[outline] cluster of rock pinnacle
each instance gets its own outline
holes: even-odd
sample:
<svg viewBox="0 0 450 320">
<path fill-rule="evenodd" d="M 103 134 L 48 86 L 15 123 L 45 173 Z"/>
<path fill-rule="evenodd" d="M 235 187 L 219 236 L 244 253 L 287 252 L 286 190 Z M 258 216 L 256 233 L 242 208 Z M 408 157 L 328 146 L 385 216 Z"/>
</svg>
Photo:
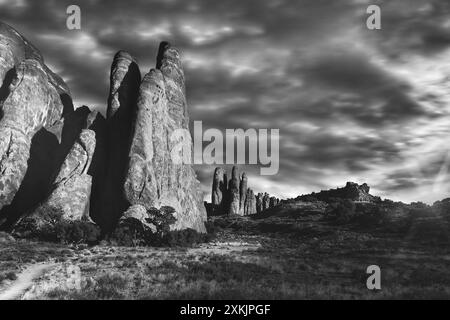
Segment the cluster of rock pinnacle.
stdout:
<svg viewBox="0 0 450 320">
<path fill-rule="evenodd" d="M 265 210 L 274 207 L 279 204 L 280 200 L 278 198 L 271 196 L 267 193 L 258 193 L 256 196 L 252 189 L 248 187 L 248 178 L 245 172 L 239 175 L 238 169 L 235 165 L 232 169 L 231 179 L 229 181 L 225 170 L 219 167 L 215 169 L 212 187 L 212 196 L 211 203 L 206 203 L 205 205 L 207 209 L 208 215 L 212 216 L 217 215 L 250 215 L 260 213 Z"/>
<path fill-rule="evenodd" d="M 137 62 L 129 53 L 119 50 L 112 62 L 106 118 L 85 106 L 74 110 L 69 89 L 62 79 L 51 71 L 45 64 L 42 56 L 36 48 L 13 28 L 0 22 L 0 228 L 10 230 L 22 224 L 33 224 L 36 229 L 51 224 L 55 217 L 70 221 L 90 221 L 97 224 L 105 232 L 112 231 L 124 214 L 144 220 L 146 210 L 168 206 L 174 208 L 176 220 L 173 229 L 191 228 L 205 233 L 206 210 L 203 205 L 200 186 L 193 169 L 190 165 L 173 163 L 170 152 L 176 142 L 171 140 L 171 132 L 181 128 L 188 129 L 189 120 L 185 95 L 185 80 L 178 51 L 167 43 L 161 43 L 155 67 L 142 78 Z"/>
</svg>

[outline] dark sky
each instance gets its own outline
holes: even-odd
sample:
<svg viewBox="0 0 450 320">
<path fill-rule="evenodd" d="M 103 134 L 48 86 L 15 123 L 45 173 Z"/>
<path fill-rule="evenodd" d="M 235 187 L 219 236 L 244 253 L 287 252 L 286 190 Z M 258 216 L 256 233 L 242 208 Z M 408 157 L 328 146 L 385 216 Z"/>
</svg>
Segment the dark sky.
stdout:
<svg viewBox="0 0 450 320">
<path fill-rule="evenodd" d="M 257 167 L 242 166 L 249 174 L 249 185 L 257 191 L 266 191 L 281 197 L 289 197 L 322 189 L 344 185 L 346 181 L 368 182 L 374 194 L 408 202 L 418 200 L 429 202 L 450 196 L 448 173 L 450 124 L 450 1 L 389 0 L 384 1 L 347 0 L 263 1 L 259 0 L 137 1 L 0 0 L 0 19 L 16 28 L 41 50 L 48 65 L 65 79 L 71 89 L 75 104 L 105 110 L 110 66 L 114 52 L 123 49 L 137 57 L 143 73 L 154 67 L 157 45 L 165 39 L 181 49 L 187 81 L 187 96 L 192 120 L 202 120 L 206 128 L 280 128 L 280 170 L 277 176 L 259 176 Z M 79 31 L 66 30 L 66 7 L 75 3 L 81 7 L 82 27 Z M 382 30 L 366 29 L 366 9 L 371 3 L 381 6 Z M 205 190 L 209 192 L 214 166 L 197 166 L 197 172 Z"/>
</svg>

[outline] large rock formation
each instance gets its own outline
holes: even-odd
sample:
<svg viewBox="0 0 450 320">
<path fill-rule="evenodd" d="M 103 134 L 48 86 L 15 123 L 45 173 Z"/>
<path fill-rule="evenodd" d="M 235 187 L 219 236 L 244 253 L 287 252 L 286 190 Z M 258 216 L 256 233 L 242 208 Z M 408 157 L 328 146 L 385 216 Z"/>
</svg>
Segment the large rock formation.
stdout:
<svg viewBox="0 0 450 320">
<path fill-rule="evenodd" d="M 121 50 L 115 55 L 111 68 L 110 88 L 106 121 L 98 112 L 92 112 L 85 106 L 74 111 L 69 90 L 63 81 L 46 67 L 39 51 L 13 29 L 0 22 L 0 168 L 0 228 L 11 229 L 20 217 L 23 224 L 27 219 L 46 220 L 48 211 L 66 221 L 94 220 L 107 233 L 111 233 L 125 211 L 129 215 L 139 205 L 148 212 L 160 209 L 163 216 L 170 206 L 170 218 L 176 217 L 173 229 L 191 228 L 204 233 L 206 214 L 198 181 L 190 163 L 180 163 L 172 159 L 172 153 L 181 140 L 192 150 L 185 92 L 184 76 L 178 51 L 167 43 L 161 43 L 155 70 L 151 70 L 142 81 L 137 62 L 127 53 Z M 184 134 L 179 137 L 179 128 Z"/>
<path fill-rule="evenodd" d="M 163 206 L 169 206 L 175 209 L 176 222 L 172 228 L 177 229 L 191 228 L 201 232 L 205 232 L 204 223 L 206 216 L 206 211 L 203 205 L 199 182 L 191 165 L 177 162 L 172 153 L 182 139 L 192 149 L 191 137 L 188 129 L 184 81 L 184 76 L 178 51 L 166 43 L 162 43 L 158 54 L 157 69 L 153 69 L 144 77 L 139 90 L 136 121 L 134 127 L 134 133 L 130 150 L 128 169 L 125 179 L 124 188 L 126 199 L 133 205 L 140 204 L 148 209 L 152 207 L 159 208 Z M 181 131 L 184 136 L 178 136 Z"/>
</svg>

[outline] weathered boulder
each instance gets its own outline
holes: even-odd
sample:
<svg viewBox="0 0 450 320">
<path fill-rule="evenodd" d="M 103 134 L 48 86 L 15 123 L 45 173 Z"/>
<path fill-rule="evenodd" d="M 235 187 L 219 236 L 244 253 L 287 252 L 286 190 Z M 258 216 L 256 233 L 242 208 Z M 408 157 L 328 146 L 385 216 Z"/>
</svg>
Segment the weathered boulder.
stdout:
<svg viewBox="0 0 450 320">
<path fill-rule="evenodd" d="M 137 113 L 129 157 L 129 163 L 124 185 L 124 192 L 127 200 L 131 205 L 140 204 L 147 208 L 169 206 L 174 208 L 176 221 L 172 229 L 182 229 L 191 228 L 200 232 L 205 232 L 204 222 L 206 218 L 206 211 L 203 205 L 202 194 L 198 180 L 190 163 L 179 163 L 171 154 L 179 144 L 181 139 L 192 150 L 192 144 L 189 131 L 185 97 L 184 78 L 178 51 L 166 43 L 162 43 L 158 54 L 157 69 L 153 69 L 145 75 L 140 87 L 137 105 Z M 178 136 L 181 131 L 183 136 Z"/>
<path fill-rule="evenodd" d="M 247 193 L 247 188 L 248 180 L 247 176 L 245 172 L 243 172 L 240 180 L 239 191 L 240 198 L 239 209 L 239 214 L 241 215 L 245 215 L 245 204 Z"/>
</svg>

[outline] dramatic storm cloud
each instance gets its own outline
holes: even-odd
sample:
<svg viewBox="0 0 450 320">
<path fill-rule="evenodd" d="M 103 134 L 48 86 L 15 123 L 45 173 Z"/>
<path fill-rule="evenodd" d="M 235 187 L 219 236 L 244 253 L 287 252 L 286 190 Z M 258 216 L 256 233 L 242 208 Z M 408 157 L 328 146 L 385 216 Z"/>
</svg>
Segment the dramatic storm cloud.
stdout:
<svg viewBox="0 0 450 320">
<path fill-rule="evenodd" d="M 83 104 L 104 111 L 106 106 L 110 63 L 115 52 L 123 48 L 136 56 L 144 73 L 153 67 L 159 42 L 166 40 L 179 47 L 182 52 L 187 82 L 187 96 L 192 120 L 202 120 L 205 128 L 280 128 L 280 172 L 274 176 L 260 176 L 258 166 L 242 166 L 249 174 L 249 185 L 257 191 L 266 191 L 284 198 L 343 185 L 349 180 L 371 185 L 374 194 L 398 200 L 431 202 L 450 195 L 448 168 L 450 161 L 450 150 L 447 146 L 450 135 L 450 2 L 443 0 L 438 1 L 400 0 L 379 1 L 349 0 L 237 1 L 184 0 L 150 1 L 62 1 L 0 0 L 0 19 L 10 24 L 32 41 L 42 52 L 48 64 L 65 79 L 70 87 L 77 107 Z M 76 3 L 82 10 L 81 30 L 71 31 L 66 28 L 66 7 Z M 381 7 L 382 30 L 366 29 L 367 6 L 374 3 Z M 203 165 L 196 168 L 205 190 L 209 192 L 214 167 Z"/>
</svg>

